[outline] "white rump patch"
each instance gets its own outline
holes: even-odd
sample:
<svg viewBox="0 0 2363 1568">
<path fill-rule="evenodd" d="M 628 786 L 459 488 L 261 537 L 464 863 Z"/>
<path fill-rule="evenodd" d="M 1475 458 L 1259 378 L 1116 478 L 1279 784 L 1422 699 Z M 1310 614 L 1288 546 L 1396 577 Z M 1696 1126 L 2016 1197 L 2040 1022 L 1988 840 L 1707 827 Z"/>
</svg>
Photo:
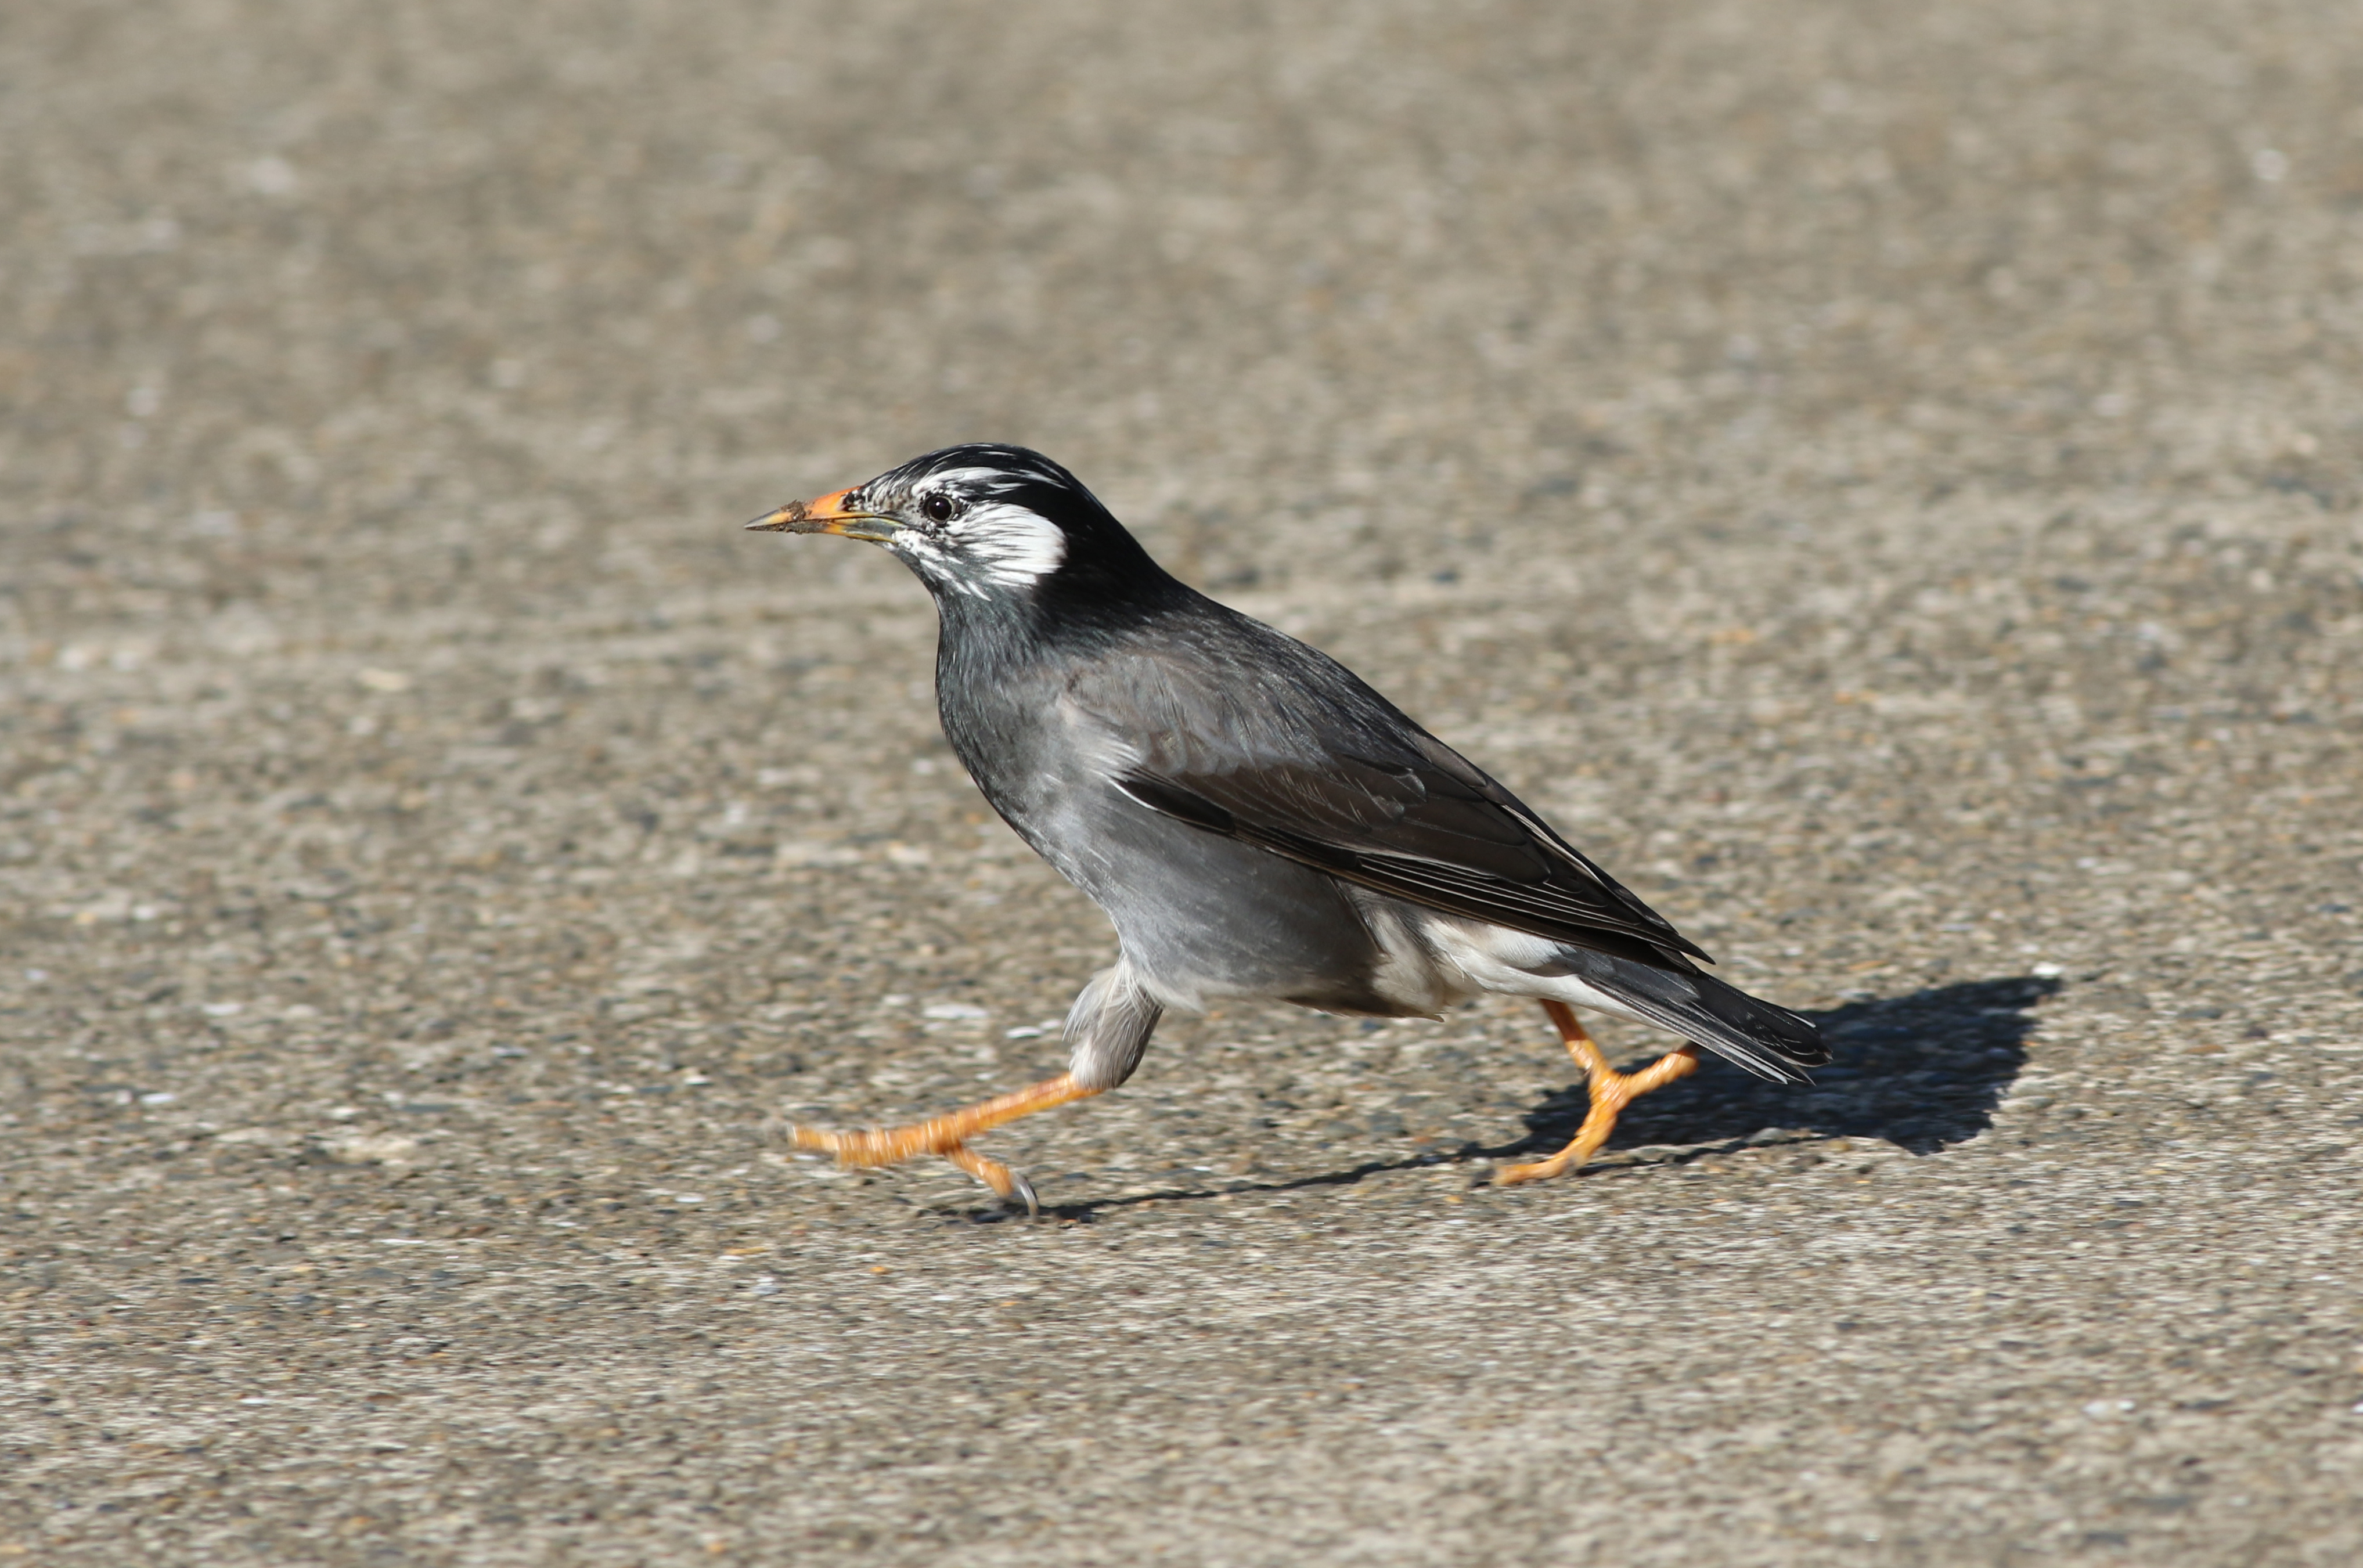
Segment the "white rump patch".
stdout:
<svg viewBox="0 0 2363 1568">
<path fill-rule="evenodd" d="M 1431 1013 L 1479 994 L 1551 999 L 1636 1021 L 1650 1021 L 1620 1000 L 1571 976 L 1540 976 L 1533 970 L 1548 966 L 1560 946 L 1550 940 L 1480 921 L 1408 906 L 1375 894 L 1357 893 L 1357 903 L 1387 903 L 1406 919 L 1372 929 L 1381 937 L 1388 960 L 1380 971 L 1381 995 L 1400 1007 Z M 1417 941 L 1404 941 L 1406 924 L 1416 929 Z"/>
</svg>

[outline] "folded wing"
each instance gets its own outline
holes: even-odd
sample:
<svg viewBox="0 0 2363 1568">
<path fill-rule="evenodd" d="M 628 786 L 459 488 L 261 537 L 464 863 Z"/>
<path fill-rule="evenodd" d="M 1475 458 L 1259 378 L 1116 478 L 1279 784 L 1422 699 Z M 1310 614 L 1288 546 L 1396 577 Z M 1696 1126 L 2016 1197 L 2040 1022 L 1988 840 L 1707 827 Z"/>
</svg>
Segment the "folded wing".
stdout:
<svg viewBox="0 0 2363 1568">
<path fill-rule="evenodd" d="M 1140 804 L 1209 832 L 1222 834 L 1420 906 L 1625 957 L 1689 969 L 1685 957 L 1708 955 L 1557 834 L 1505 789 L 1401 713 L 1355 677 L 1316 652 L 1248 622 L 1272 643 L 1229 684 L 1197 679 L 1206 663 L 1137 656 L 1082 682 L 1070 693 L 1077 706 L 1131 744 L 1112 779 Z"/>
</svg>

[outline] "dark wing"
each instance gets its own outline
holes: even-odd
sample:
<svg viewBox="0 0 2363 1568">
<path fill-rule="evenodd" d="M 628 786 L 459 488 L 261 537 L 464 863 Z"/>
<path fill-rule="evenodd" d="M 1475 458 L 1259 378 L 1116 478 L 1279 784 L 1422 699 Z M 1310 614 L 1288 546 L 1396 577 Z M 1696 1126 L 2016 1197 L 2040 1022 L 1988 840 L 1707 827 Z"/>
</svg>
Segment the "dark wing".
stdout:
<svg viewBox="0 0 2363 1568">
<path fill-rule="evenodd" d="M 1204 829 L 1226 834 L 1412 903 L 1585 947 L 1636 957 L 1636 945 L 1705 957 L 1706 954 L 1554 833 L 1492 779 L 1474 784 L 1432 764 L 1337 756 L 1317 767 L 1281 763 L 1224 772 L 1175 774 L 1138 766 L 1117 775 L 1117 785 L 1144 805 Z"/>
<path fill-rule="evenodd" d="M 1259 646 L 1245 660 L 1231 647 L 1227 679 L 1204 679 L 1214 664 L 1203 657 L 1125 657 L 1070 689 L 1071 697 L 1131 744 L 1136 757 L 1113 771 L 1114 782 L 1142 805 L 1209 832 L 1222 834 L 1417 905 L 1644 962 L 1687 967 L 1677 955 L 1709 956 L 1557 834 L 1501 785 L 1426 732 L 1333 660 L 1249 621 Z"/>
</svg>

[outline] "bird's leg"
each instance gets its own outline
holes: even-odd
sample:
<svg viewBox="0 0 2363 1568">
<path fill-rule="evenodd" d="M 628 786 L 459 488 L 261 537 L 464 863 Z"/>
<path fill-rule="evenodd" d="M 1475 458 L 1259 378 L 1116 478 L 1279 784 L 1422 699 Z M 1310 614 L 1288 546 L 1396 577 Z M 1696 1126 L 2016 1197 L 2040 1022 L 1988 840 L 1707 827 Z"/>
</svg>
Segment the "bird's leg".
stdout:
<svg viewBox="0 0 2363 1568">
<path fill-rule="evenodd" d="M 1024 1202 L 1030 1214 L 1038 1209 L 1030 1185 L 1006 1166 L 967 1149 L 966 1140 L 1021 1117 L 1095 1095 L 1103 1090 L 1080 1084 L 1071 1073 L 936 1118 L 898 1127 L 837 1133 L 801 1126 L 789 1128 L 788 1138 L 794 1147 L 832 1153 L 841 1166 L 871 1167 L 893 1165 L 923 1154 L 939 1154 L 990 1187 L 1000 1198 Z"/>
<path fill-rule="evenodd" d="M 1557 1026 L 1570 1055 L 1586 1073 L 1591 1099 L 1590 1110 L 1574 1138 L 1559 1153 L 1544 1160 L 1505 1167 L 1496 1176 L 1496 1184 L 1505 1186 L 1555 1176 L 1585 1163 L 1605 1143 L 1624 1107 L 1632 1099 L 1690 1074 L 1699 1064 L 1699 1048 L 1686 1043 L 1639 1072 L 1628 1075 L 1616 1073 L 1570 1007 L 1553 999 L 1540 1003 Z"/>
</svg>

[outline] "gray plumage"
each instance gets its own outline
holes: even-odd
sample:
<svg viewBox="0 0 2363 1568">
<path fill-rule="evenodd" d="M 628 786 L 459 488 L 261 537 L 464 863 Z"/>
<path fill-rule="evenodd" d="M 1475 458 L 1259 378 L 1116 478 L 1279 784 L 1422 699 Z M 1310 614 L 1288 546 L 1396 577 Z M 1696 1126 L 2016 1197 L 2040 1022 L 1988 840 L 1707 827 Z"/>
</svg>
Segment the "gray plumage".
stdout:
<svg viewBox="0 0 2363 1568">
<path fill-rule="evenodd" d="M 1738 991 L 1698 967 L 1705 955 L 1497 783 L 1327 656 L 1194 591 L 1163 572 L 1070 473 L 1024 448 L 966 446 L 926 455 L 840 495 L 827 530 L 874 539 L 902 556 L 933 591 L 942 619 L 937 681 L 944 732 L 988 801 L 1035 850 L 1097 902 L 1115 926 L 1123 956 L 1078 997 L 1066 1026 L 1076 1079 L 1093 1089 L 1115 1087 L 1133 1072 L 1164 1009 L 1195 1010 L 1218 999 L 1271 999 L 1347 1015 L 1424 1016 L 1486 992 L 1556 999 L 1639 1020 L 1680 1034 L 1764 1077 L 1793 1081 L 1828 1056 L 1809 1020 Z M 799 507 L 769 526 L 817 529 Z"/>
</svg>

